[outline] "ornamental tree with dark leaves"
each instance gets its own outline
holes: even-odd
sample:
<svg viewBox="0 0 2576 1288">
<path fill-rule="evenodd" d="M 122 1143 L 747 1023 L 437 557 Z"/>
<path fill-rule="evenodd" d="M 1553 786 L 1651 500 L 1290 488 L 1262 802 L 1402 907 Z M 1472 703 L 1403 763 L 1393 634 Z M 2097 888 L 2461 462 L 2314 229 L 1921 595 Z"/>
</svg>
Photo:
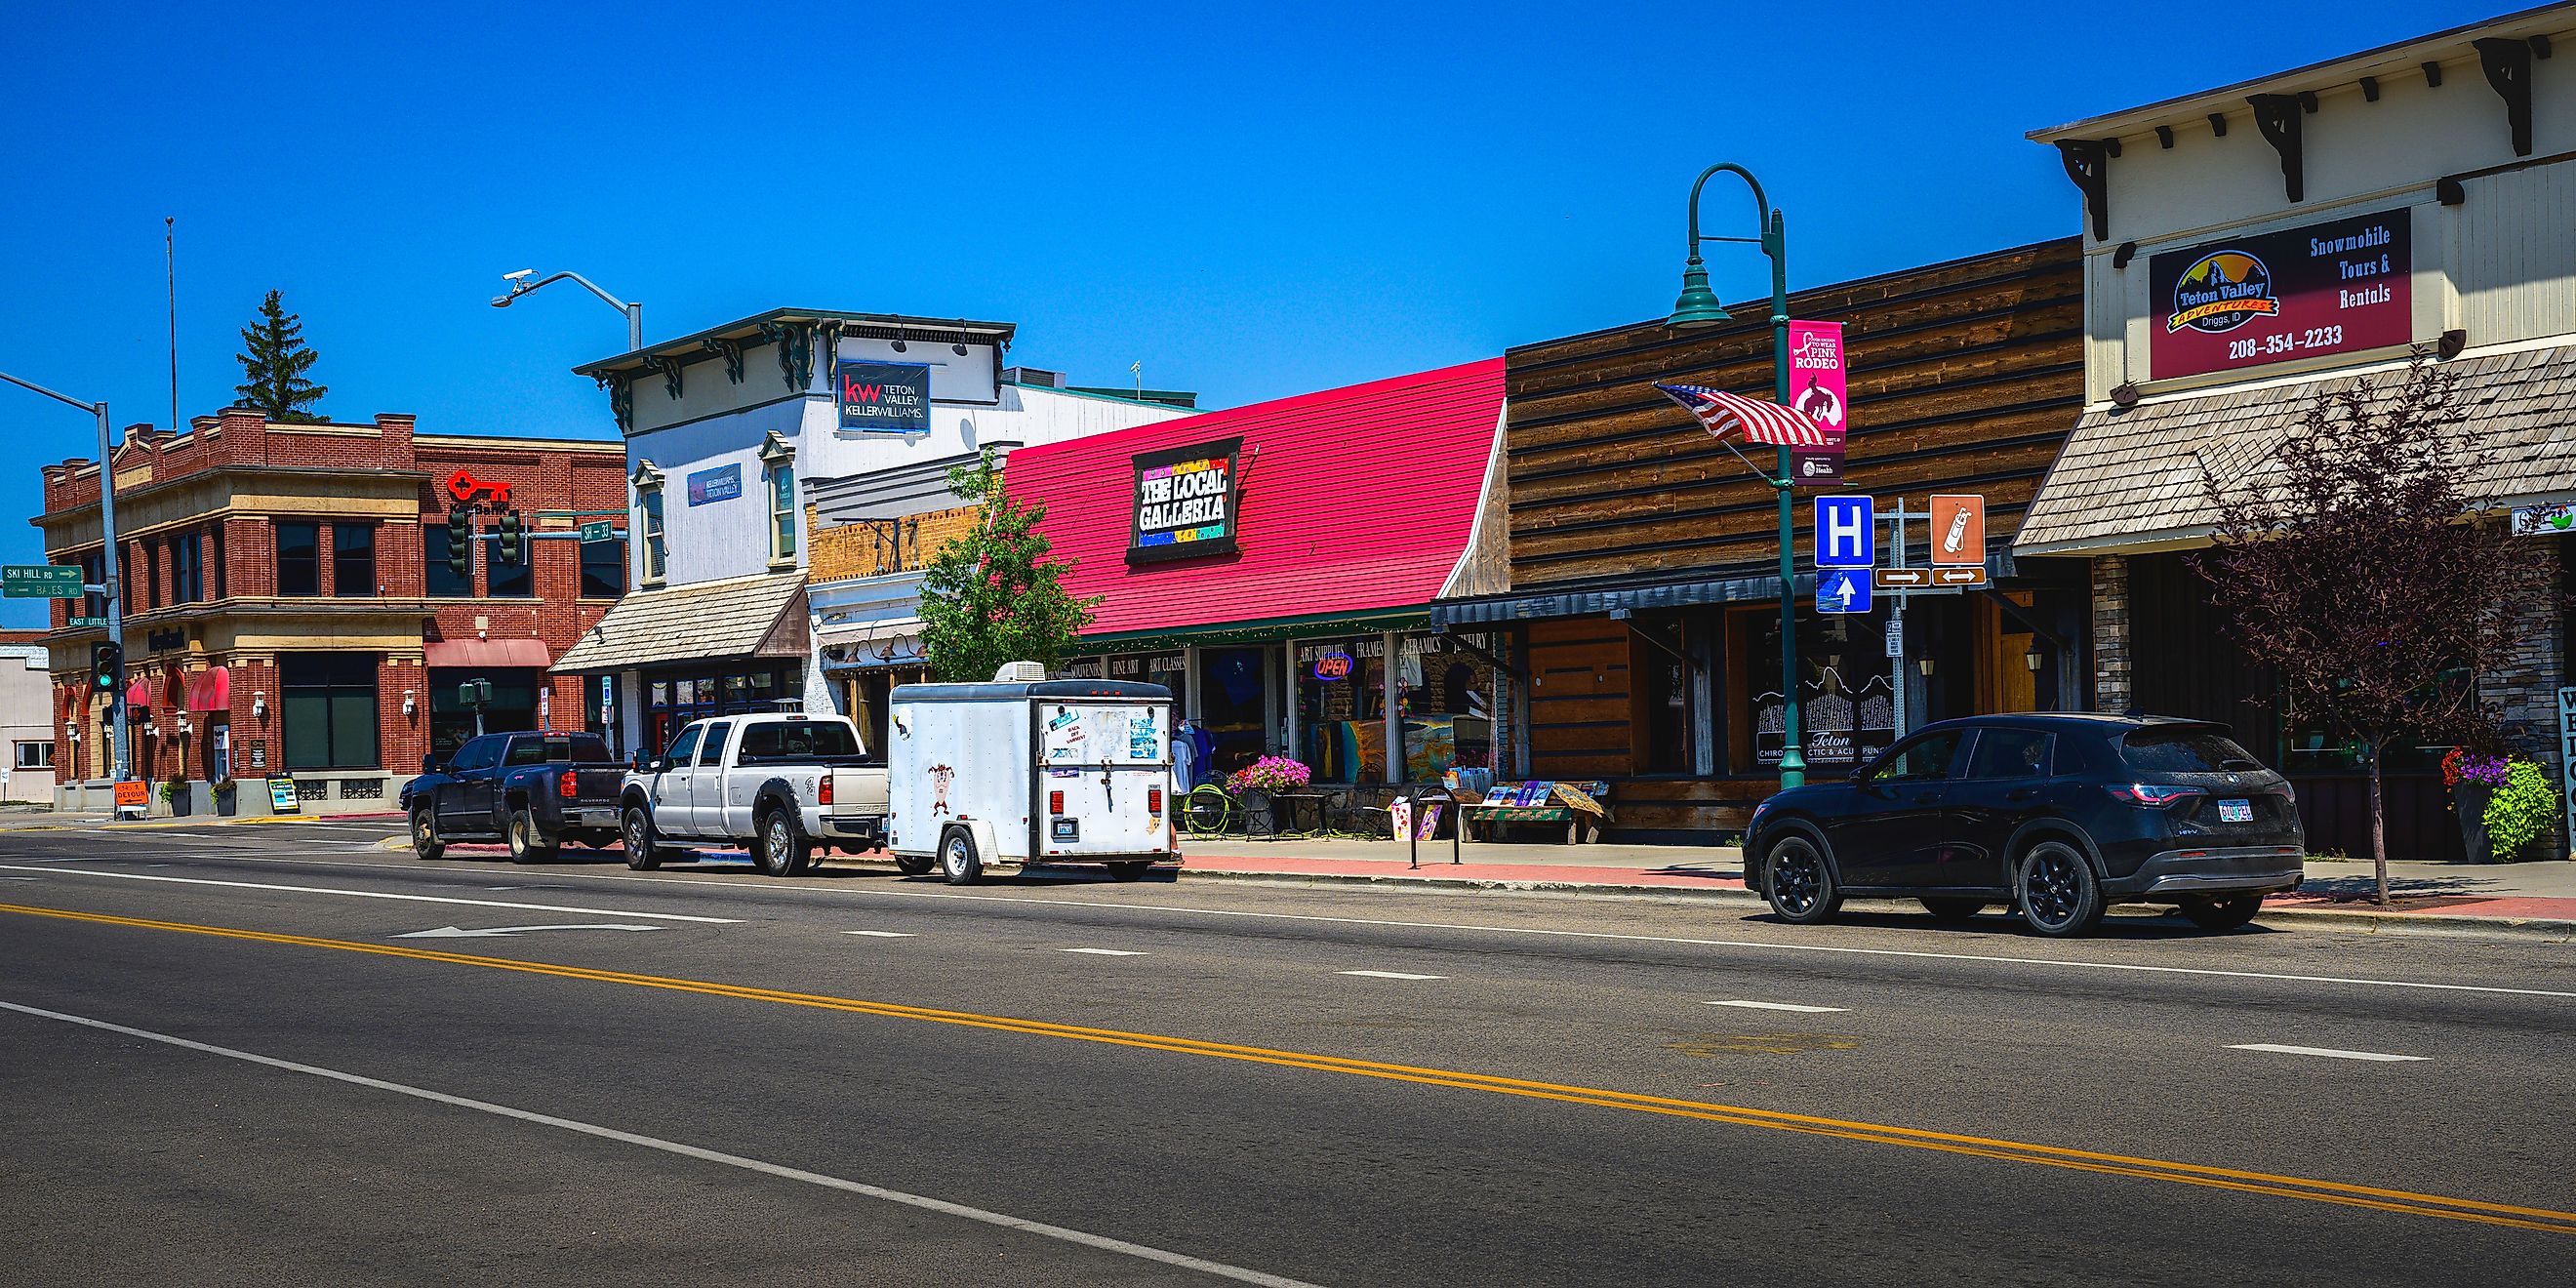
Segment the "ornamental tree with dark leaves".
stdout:
<svg viewBox="0 0 2576 1288">
<path fill-rule="evenodd" d="M 2507 663 L 2513 649 L 2547 620 L 2531 606 L 2555 604 L 2554 576 L 2465 475 L 2472 464 L 2453 374 L 2420 352 L 2401 373 L 2342 381 L 2309 397 L 2285 435 L 2260 462 L 2238 472 L 2212 469 L 2204 452 L 2204 487 L 2216 517 L 2212 547 L 2190 557 L 2249 656 L 2274 672 L 2285 718 L 2308 718 L 2358 746 L 2367 769 L 2376 893 L 2380 905 L 2389 901 L 2382 764 L 2386 750 L 2401 739 L 2488 746 L 2497 738 L 2496 711 L 2479 697 L 2477 678 Z"/>
</svg>

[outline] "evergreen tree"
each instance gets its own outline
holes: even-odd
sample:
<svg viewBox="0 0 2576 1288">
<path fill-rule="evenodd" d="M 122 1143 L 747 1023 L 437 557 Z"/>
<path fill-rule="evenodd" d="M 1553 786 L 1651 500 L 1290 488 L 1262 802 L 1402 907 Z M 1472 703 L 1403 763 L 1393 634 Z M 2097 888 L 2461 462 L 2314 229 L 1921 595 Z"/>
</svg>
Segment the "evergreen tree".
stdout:
<svg viewBox="0 0 2576 1288">
<path fill-rule="evenodd" d="M 304 378 L 319 356 L 302 340 L 300 316 L 283 311 L 280 290 L 270 290 L 253 324 L 240 332 L 246 350 L 236 356 L 246 372 L 246 381 L 235 389 L 243 405 L 256 409 L 275 422 L 319 422 L 326 418 L 305 408 L 321 399 L 328 390 Z"/>
<path fill-rule="evenodd" d="M 980 505 L 980 520 L 972 533 L 948 541 L 926 562 L 921 612 L 926 659 L 935 679 L 953 682 L 988 681 L 1000 666 L 1011 661 L 1037 661 L 1054 672 L 1101 600 L 1073 598 L 1059 583 L 1066 566 L 1047 558 L 1051 543 L 1035 530 L 1045 507 L 1015 505 L 1007 495 L 996 459 L 988 450 L 975 465 L 951 469 L 948 483 L 957 496 Z"/>
</svg>

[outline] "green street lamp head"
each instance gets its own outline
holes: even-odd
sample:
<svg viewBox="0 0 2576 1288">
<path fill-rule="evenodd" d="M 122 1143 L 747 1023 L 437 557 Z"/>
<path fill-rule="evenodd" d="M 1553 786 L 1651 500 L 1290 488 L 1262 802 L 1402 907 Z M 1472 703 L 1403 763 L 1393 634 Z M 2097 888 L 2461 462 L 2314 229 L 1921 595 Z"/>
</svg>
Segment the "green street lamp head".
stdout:
<svg viewBox="0 0 2576 1288">
<path fill-rule="evenodd" d="M 1730 316 L 1710 289 L 1706 270 L 1700 256 L 1692 254 L 1686 264 L 1683 288 L 1666 323 L 1668 328 L 1681 329 L 1711 326 L 1730 320 Z"/>
</svg>

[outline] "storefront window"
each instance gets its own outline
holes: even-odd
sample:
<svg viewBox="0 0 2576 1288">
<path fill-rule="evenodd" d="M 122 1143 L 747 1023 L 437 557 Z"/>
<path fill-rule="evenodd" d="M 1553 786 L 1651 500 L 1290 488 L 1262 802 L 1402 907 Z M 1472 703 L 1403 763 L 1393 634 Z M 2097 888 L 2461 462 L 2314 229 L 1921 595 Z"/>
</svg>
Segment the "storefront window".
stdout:
<svg viewBox="0 0 2576 1288">
<path fill-rule="evenodd" d="M 1385 761 L 1382 638 L 1368 637 L 1299 642 L 1293 664 L 1299 719 L 1300 760 L 1312 767 L 1317 781 L 1343 783 L 1383 781 Z"/>
<path fill-rule="evenodd" d="M 1688 660 L 1698 643 L 1691 622 L 1656 622 L 1636 624 L 1631 634 L 1631 675 L 1638 697 L 1638 770 L 1650 774 L 1692 773 L 1696 770 L 1695 674 Z"/>
<path fill-rule="evenodd" d="M 476 711 L 463 703 L 460 691 L 463 681 L 486 678 L 492 684 L 491 701 L 483 708 L 481 732 L 494 733 L 530 730 L 538 728 L 538 692 L 542 673 L 533 669 L 431 668 L 427 671 L 431 714 L 431 752 L 444 756 L 477 734 Z"/>
<path fill-rule="evenodd" d="M 369 653 L 285 653 L 279 659 L 281 694 L 280 732 L 284 766 L 290 769 L 372 768 L 379 766 L 377 710 L 377 657 Z"/>
<path fill-rule="evenodd" d="M 1271 649 L 1258 647 L 1202 649 L 1198 653 L 1201 672 L 1199 723 L 1212 740 L 1208 772 L 1224 776 L 1249 765 L 1268 750 L 1270 735 L 1265 727 L 1272 704 L 1268 696 L 1266 671 Z"/>
<path fill-rule="evenodd" d="M 1893 662 L 1884 655 L 1885 608 L 1868 614 L 1819 614 L 1802 610 L 1798 616 L 1802 754 L 1809 769 L 1840 773 L 1872 758 L 1888 748 L 1894 733 Z M 1737 737 L 1730 740 L 1736 772 L 1776 770 L 1785 753 L 1785 710 L 1780 691 L 1781 656 L 1777 607 L 1736 613 L 1731 620 L 1744 647 L 1734 652 L 1742 659 L 1731 690 L 1738 695 L 1731 717 Z"/>
<path fill-rule="evenodd" d="M 642 746 L 662 746 L 688 722 L 716 716 L 800 709 L 803 700 L 803 668 L 792 663 L 739 668 L 656 672 L 646 676 L 648 728 Z"/>
</svg>

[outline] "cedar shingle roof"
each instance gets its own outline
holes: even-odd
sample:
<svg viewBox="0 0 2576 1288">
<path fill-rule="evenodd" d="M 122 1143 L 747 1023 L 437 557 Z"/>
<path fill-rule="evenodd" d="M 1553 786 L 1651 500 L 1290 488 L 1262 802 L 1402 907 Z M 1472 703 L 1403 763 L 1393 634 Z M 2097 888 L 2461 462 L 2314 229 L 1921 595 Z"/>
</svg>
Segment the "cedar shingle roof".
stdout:
<svg viewBox="0 0 2576 1288">
<path fill-rule="evenodd" d="M 756 657 L 798 657 L 808 653 L 810 629 L 804 604 L 805 577 L 799 572 L 781 572 L 640 591 L 624 596 L 553 665 L 557 673 L 613 671 L 648 665 Z"/>
<path fill-rule="evenodd" d="M 2203 482 L 2204 471 L 2231 478 L 2262 467 L 2317 393 L 2340 391 L 2363 379 L 2390 390 L 2404 377 L 2399 371 L 2294 384 L 2091 411 L 2083 416 L 2045 480 L 2014 543 L 2022 555 L 2155 549 L 2203 544 L 2215 518 Z M 2444 365 L 2459 377 L 2454 391 L 2463 415 L 2451 430 L 2459 435 L 2464 492 L 2492 505 L 2576 497 L 2576 345 L 2461 358 Z"/>
</svg>

